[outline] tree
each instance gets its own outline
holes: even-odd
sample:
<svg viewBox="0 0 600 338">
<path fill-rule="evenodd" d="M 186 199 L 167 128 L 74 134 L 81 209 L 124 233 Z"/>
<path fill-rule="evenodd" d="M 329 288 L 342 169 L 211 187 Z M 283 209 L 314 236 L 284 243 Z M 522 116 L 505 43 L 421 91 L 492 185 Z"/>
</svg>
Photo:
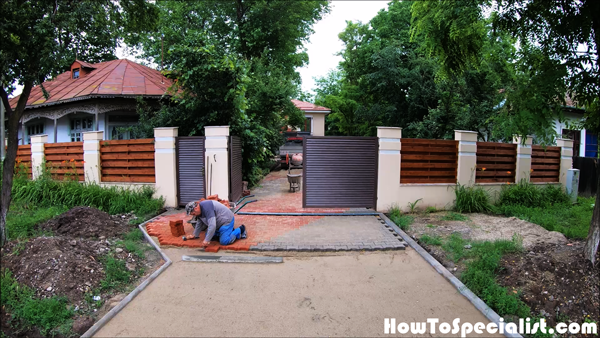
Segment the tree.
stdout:
<svg viewBox="0 0 600 338">
<path fill-rule="evenodd" d="M 241 137 L 244 157 L 243 168 L 244 177 L 252 184 L 256 183 L 263 174 L 263 169 L 283 142 L 280 132 L 286 125 L 301 125 L 304 120 L 303 113 L 294 106 L 290 99 L 299 95 L 300 76 L 295 69 L 308 63 L 308 57 L 302 46 L 313 31 L 311 27 L 329 9 L 327 1 L 230 0 L 185 2 L 177 1 L 160 1 L 156 4 L 160 10 L 158 27 L 155 31 L 141 38 L 133 48 L 140 50 L 144 59 L 161 65 L 176 78 L 184 95 L 176 95 L 168 105 L 163 106 L 159 112 L 145 114 L 141 122 L 149 131 L 153 124 L 160 122 L 164 126 L 179 126 L 180 135 L 201 135 L 205 125 L 226 124 L 231 126 L 233 134 Z M 211 81 L 212 77 L 220 78 L 224 81 Z"/>
<path fill-rule="evenodd" d="M 460 73 L 471 63 L 477 64 L 482 48 L 481 40 L 482 34 L 477 25 L 484 9 L 497 9 L 492 15 L 495 29 L 513 34 L 521 46 L 521 71 L 517 75 L 521 77 L 515 93 L 507 97 L 508 106 L 514 105 L 510 117 L 518 121 L 513 124 L 520 135 L 527 135 L 532 131 L 545 132 L 536 128 L 537 124 L 546 125 L 560 112 L 555 108 L 564 103 L 565 91 L 581 106 L 586 107 L 586 125 L 591 132 L 600 132 L 600 112 L 597 105 L 600 95 L 600 79 L 598 59 L 598 47 L 600 40 L 600 2 L 593 0 L 570 1 L 560 0 L 531 0 L 527 1 L 501 0 L 493 3 L 489 0 L 459 1 L 440 0 L 427 2 L 417 2 L 413 5 L 414 35 L 425 36 L 429 52 L 442 58 L 445 71 L 449 73 Z M 593 215 L 584 251 L 587 259 L 594 262 L 600 241 L 600 194 L 597 194 Z M 528 83 L 534 83 L 534 88 L 526 89 Z M 538 102 L 526 102 L 530 97 Z"/>
<path fill-rule="evenodd" d="M 0 206 L 0 244 L 4 244 L 7 238 L 5 227 L 6 216 L 11 202 L 11 193 L 18 139 L 17 134 L 26 104 L 33 86 L 42 83 L 50 77 L 64 71 L 74 60 L 77 55 L 88 61 L 95 62 L 115 59 L 114 53 L 119 39 L 137 39 L 144 28 L 152 27 L 156 13 L 154 6 L 142 0 L 123 0 L 118 3 L 110 0 L 79 1 L 61 0 L 7 0 L 0 3 L 0 34 L 3 40 L 0 49 L 0 63 L 1 83 L 0 96 L 6 109 L 8 137 L 7 153 L 3 164 L 2 187 Z M 14 110 L 9 104 L 8 98 L 14 89 L 14 84 L 19 84 L 24 87 Z M 52 95 L 42 88 L 47 96 Z"/>
</svg>

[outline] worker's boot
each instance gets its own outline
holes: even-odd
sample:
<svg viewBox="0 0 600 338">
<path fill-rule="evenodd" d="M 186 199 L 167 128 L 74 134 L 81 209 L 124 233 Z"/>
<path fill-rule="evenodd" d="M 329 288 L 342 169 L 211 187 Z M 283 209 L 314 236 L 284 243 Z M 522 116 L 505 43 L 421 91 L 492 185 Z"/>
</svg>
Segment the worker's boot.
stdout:
<svg viewBox="0 0 600 338">
<path fill-rule="evenodd" d="M 247 234 L 245 225 L 242 225 L 238 228 L 240 228 L 240 234 L 241 232 L 240 238 L 243 239 L 247 238 Z"/>
</svg>

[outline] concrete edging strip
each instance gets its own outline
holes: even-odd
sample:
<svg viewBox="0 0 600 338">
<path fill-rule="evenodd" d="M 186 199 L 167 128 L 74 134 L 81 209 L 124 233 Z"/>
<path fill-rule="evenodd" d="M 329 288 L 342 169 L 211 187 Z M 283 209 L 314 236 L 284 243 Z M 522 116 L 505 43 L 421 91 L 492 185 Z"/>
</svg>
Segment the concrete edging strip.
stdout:
<svg viewBox="0 0 600 338">
<path fill-rule="evenodd" d="M 165 213 L 163 213 L 155 217 L 140 224 L 139 227 L 145 238 L 160 254 L 165 261 L 165 263 L 132 291 L 112 309 L 99 320 L 80 337 L 91 337 L 97 333 L 101 328 L 113 318 L 128 304 L 168 267 L 173 263 L 169 258 L 152 239 L 145 230 L 144 226 L 148 223 L 162 216 Z"/>
<path fill-rule="evenodd" d="M 500 321 L 500 316 L 493 310 L 482 300 L 469 289 L 457 278 L 451 273 L 440 263 L 434 258 L 424 249 L 394 223 L 382 213 L 378 215 L 397 233 L 401 236 L 406 243 L 407 243 L 439 273 L 445 278 L 465 297 L 489 320 L 499 325 Z M 505 332 L 504 335 L 511 338 L 523 338 L 519 333 L 511 333 Z"/>
<path fill-rule="evenodd" d="M 283 257 L 261 256 L 210 256 L 194 255 L 190 256 L 186 255 L 182 255 L 182 261 L 198 262 L 217 263 L 241 263 L 260 264 L 283 263 Z"/>
</svg>

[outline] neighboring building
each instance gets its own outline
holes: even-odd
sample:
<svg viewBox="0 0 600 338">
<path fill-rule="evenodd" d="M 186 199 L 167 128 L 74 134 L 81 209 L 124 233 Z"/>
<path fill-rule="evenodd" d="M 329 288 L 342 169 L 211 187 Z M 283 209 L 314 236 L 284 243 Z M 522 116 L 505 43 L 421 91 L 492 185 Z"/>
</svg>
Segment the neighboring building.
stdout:
<svg viewBox="0 0 600 338">
<path fill-rule="evenodd" d="M 573 157 L 591 157 L 598 158 L 598 135 L 594 133 L 589 132 L 585 129 L 580 130 L 568 129 L 567 124 L 570 124 L 579 122 L 583 119 L 585 111 L 581 108 L 577 108 L 571 100 L 567 98 L 567 104 L 564 108 L 564 117 L 566 121 L 561 122 L 556 119 L 555 122 L 555 130 L 557 135 L 562 135 L 563 138 L 571 139 L 574 141 L 573 150 Z"/>
<path fill-rule="evenodd" d="M 61 142 L 75 142 L 83 140 L 82 133 L 88 131 L 104 131 L 104 140 L 132 138 L 128 132 L 122 132 L 122 127 L 138 124 L 139 117 L 136 111 L 136 98 L 144 98 L 152 106 L 158 106 L 158 101 L 168 95 L 168 89 L 173 83 L 158 71 L 126 59 L 116 60 L 92 64 L 77 60 L 72 64 L 69 70 L 44 83 L 43 86 L 50 95 L 48 99 L 44 98 L 40 85 L 32 89 L 22 120 L 22 128 L 18 131 L 19 144 L 29 144 L 31 136 L 43 134 L 48 135 L 48 141 L 52 143 Z M 305 102 L 293 100 L 294 104 L 305 113 L 307 119 L 302 130 L 318 136 L 324 136 L 325 116 L 331 110 Z M 16 108 L 19 96 L 10 99 L 10 106 Z"/>
</svg>

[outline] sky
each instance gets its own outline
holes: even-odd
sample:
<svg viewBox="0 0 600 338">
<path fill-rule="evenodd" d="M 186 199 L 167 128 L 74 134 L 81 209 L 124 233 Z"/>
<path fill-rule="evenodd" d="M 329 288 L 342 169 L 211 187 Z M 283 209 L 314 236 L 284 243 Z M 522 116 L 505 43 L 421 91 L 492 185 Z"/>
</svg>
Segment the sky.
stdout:
<svg viewBox="0 0 600 338">
<path fill-rule="evenodd" d="M 334 0 L 331 4 L 331 11 L 320 21 L 313 26 L 314 34 L 310 36 L 310 40 L 304 46 L 307 50 L 309 57 L 309 65 L 298 69 L 302 79 L 302 90 L 305 92 L 311 92 L 315 84 L 314 77 L 318 77 L 325 76 L 330 70 L 335 69 L 341 60 L 341 57 L 334 55 L 342 50 L 343 46 L 337 35 L 345 29 L 347 20 L 356 22 L 359 21 L 365 23 L 369 21 L 382 9 L 387 8 L 387 4 L 390 0 L 382 1 L 377 0 L 363 1 L 342 1 Z M 123 48 L 117 48 L 117 57 L 135 60 L 135 57 L 126 54 Z M 19 95 L 22 89 L 19 85 L 12 96 Z"/>
<path fill-rule="evenodd" d="M 342 41 L 338 38 L 338 34 L 342 32 L 346 26 L 346 21 L 359 21 L 366 23 L 372 19 L 381 9 L 387 8 L 388 1 L 332 1 L 330 13 L 326 15 L 323 19 L 315 24 L 313 28 L 315 32 L 310 38 L 310 41 L 304 45 L 309 56 L 309 65 L 299 69 L 302 80 L 302 90 L 308 92 L 312 90 L 315 84 L 314 77 L 318 77 L 325 76 L 331 69 L 335 69 L 341 60 L 341 56 L 334 55 L 341 51 L 343 47 Z"/>
</svg>

